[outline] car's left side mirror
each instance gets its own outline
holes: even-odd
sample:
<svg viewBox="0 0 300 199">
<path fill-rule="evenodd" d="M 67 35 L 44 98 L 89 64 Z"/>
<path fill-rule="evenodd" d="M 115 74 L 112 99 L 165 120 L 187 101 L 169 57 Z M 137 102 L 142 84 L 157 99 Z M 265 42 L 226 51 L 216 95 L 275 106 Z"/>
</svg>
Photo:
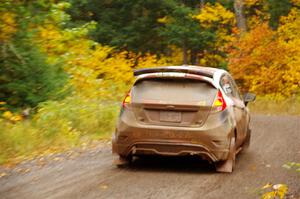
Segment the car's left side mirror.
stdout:
<svg viewBox="0 0 300 199">
<path fill-rule="evenodd" d="M 245 93 L 243 96 L 243 100 L 246 106 L 249 102 L 251 102 L 255 101 L 256 97 L 256 95 L 252 93 Z"/>
</svg>

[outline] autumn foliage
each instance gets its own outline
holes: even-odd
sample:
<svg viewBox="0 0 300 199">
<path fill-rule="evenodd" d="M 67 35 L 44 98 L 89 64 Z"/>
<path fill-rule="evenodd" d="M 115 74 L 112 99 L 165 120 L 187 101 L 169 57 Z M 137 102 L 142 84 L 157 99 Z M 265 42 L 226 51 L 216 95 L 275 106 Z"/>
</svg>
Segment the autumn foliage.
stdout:
<svg viewBox="0 0 300 199">
<path fill-rule="evenodd" d="M 300 76 L 299 58 L 300 54 L 299 47 L 299 37 L 297 36 L 299 29 L 299 23 L 300 19 L 298 10 L 292 10 L 288 16 L 282 18 L 279 28 L 275 31 L 270 28 L 267 23 L 260 24 L 240 38 L 236 38 L 230 49 L 229 68 L 236 79 L 241 83 L 243 88 L 256 93 L 259 95 L 264 95 L 268 94 L 286 96 L 296 95 L 300 92 L 299 88 Z"/>
</svg>

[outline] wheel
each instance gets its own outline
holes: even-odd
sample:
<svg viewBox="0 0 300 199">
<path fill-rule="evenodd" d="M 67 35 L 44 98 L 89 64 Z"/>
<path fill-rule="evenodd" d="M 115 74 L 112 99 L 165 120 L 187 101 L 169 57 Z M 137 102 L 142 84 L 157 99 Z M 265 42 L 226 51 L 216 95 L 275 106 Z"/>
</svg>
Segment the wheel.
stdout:
<svg viewBox="0 0 300 199">
<path fill-rule="evenodd" d="M 126 166 L 130 164 L 132 160 L 132 156 L 127 156 L 127 157 L 119 155 L 114 155 L 113 160 L 113 164 L 118 167 L 121 168 Z"/>
<path fill-rule="evenodd" d="M 221 161 L 216 164 L 216 168 L 217 172 L 231 173 L 234 170 L 236 157 L 236 141 L 235 137 L 232 137 L 230 143 L 230 145 L 228 159 L 224 161 Z"/>
</svg>

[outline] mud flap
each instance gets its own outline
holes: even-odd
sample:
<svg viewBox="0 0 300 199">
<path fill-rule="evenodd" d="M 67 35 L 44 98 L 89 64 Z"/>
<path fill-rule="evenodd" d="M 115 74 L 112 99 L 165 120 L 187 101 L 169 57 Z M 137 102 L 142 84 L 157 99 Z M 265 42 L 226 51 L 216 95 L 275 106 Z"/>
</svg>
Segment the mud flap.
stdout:
<svg viewBox="0 0 300 199">
<path fill-rule="evenodd" d="M 243 148 L 242 152 L 246 151 L 249 147 L 250 146 L 251 134 L 251 129 L 248 129 L 248 131 L 244 142 L 242 146 L 242 150 Z"/>
<path fill-rule="evenodd" d="M 229 155 L 227 160 L 218 162 L 215 166 L 216 166 L 216 170 L 217 172 L 230 173 L 233 171 L 235 165 L 236 151 L 235 141 L 235 137 L 231 138 L 230 146 Z"/>
<path fill-rule="evenodd" d="M 127 157 L 124 157 L 117 154 L 113 154 L 113 164 L 118 167 L 123 167 L 129 164 L 130 164 L 132 159 L 131 156 Z"/>
</svg>

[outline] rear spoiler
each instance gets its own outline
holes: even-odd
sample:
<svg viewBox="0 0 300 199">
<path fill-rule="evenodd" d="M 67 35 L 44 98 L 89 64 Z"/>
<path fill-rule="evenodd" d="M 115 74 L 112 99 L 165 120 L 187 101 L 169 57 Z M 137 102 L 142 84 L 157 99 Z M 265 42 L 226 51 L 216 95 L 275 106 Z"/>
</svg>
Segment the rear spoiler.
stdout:
<svg viewBox="0 0 300 199">
<path fill-rule="evenodd" d="M 167 67 L 159 67 L 151 68 L 139 69 L 134 71 L 134 76 L 138 76 L 144 74 L 152 73 L 165 72 L 178 72 L 191 74 L 204 76 L 212 78 L 215 71 L 214 70 L 214 69 L 206 67 L 188 66 L 169 66 Z"/>
</svg>

